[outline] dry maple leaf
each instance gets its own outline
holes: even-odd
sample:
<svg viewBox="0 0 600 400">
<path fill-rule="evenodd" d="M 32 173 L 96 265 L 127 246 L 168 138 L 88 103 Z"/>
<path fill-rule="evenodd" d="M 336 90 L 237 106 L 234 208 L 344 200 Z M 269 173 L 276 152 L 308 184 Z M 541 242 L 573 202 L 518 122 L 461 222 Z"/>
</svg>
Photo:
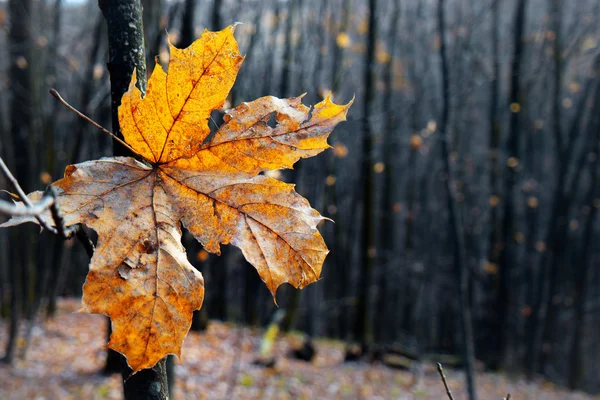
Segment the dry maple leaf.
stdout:
<svg viewBox="0 0 600 400">
<path fill-rule="evenodd" d="M 243 60 L 231 26 L 219 32 L 206 32 L 187 49 L 172 48 L 167 74 L 158 64 L 149 80 L 145 98 L 135 86 L 135 74 L 119 109 L 119 121 L 125 140 L 145 162 L 126 157 L 105 158 L 68 166 L 64 178 L 52 184 L 58 191 L 58 202 L 67 226 L 80 223 L 98 232 L 98 242 L 83 289 L 82 311 L 105 314 L 112 319 L 113 332 L 108 347 L 123 353 L 134 372 L 151 367 L 168 353 L 180 355 L 182 342 L 190 327 L 192 312 L 201 308 L 204 293 L 203 276 L 189 263 L 181 241 L 181 223 L 209 252 L 220 254 L 220 243 L 238 246 L 274 295 L 278 286 L 286 281 L 299 289 L 317 280 L 328 249 L 315 226 L 323 219 L 290 185 L 258 173 L 263 171 L 291 167 L 300 158 L 313 156 L 329 147 L 325 140 L 337 123 L 344 120 L 350 105 L 336 105 L 327 98 L 311 110 L 301 103 L 301 98 L 280 99 L 268 96 L 241 105 L 227 112 L 224 123 L 211 139 L 208 121 L 211 111 L 223 105 Z M 10 226 L 33 219 L 14 218 L 1 226 Z M 276 127 L 267 125 L 271 115 L 275 115 Z M 34 192 L 31 198 L 39 198 L 41 192 Z"/>
</svg>

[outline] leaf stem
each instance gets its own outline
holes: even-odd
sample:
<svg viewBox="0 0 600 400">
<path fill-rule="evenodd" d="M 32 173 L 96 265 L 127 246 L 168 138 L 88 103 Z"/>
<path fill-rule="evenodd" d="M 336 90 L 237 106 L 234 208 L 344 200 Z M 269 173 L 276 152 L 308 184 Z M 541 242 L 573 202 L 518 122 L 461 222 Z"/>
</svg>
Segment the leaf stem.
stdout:
<svg viewBox="0 0 600 400">
<path fill-rule="evenodd" d="M 145 158 L 137 153 L 131 146 L 108 130 L 97 123 L 87 116 L 76 109 L 63 99 L 57 91 L 53 87 L 49 91 L 51 95 L 57 99 L 60 103 L 86 121 L 104 133 L 108 134 L 110 136 L 115 140 L 124 146 L 130 151 L 135 154 L 145 159 Z"/>
</svg>

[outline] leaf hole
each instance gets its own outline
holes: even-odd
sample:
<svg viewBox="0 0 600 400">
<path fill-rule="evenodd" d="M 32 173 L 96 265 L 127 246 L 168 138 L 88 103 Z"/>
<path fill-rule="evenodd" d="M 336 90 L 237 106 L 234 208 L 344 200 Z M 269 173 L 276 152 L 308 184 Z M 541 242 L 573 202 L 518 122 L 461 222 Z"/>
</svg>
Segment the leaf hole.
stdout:
<svg viewBox="0 0 600 400">
<path fill-rule="evenodd" d="M 267 122 L 267 125 L 272 128 L 274 128 L 276 127 L 278 123 L 277 118 L 277 113 L 275 112 L 273 112 L 269 114 L 269 118 Z"/>
</svg>

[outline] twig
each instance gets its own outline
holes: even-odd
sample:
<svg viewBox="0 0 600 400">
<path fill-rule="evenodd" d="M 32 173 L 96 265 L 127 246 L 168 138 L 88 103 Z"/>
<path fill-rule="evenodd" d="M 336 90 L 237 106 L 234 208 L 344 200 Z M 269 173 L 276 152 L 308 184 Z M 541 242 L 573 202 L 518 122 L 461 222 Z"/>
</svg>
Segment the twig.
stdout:
<svg viewBox="0 0 600 400">
<path fill-rule="evenodd" d="M 65 101 L 55 89 L 51 88 L 49 91 L 51 95 L 57 99 L 63 105 L 83 119 L 104 133 L 108 134 L 110 136 L 115 140 L 121 144 L 134 154 L 135 154 L 145 159 L 145 158 L 137 153 L 131 146 L 108 130 L 97 123 L 90 118 L 85 115 Z M 150 162 L 152 161 L 146 160 Z"/>
<path fill-rule="evenodd" d="M 29 199 L 20 186 L 17 180 L 12 174 L 0 156 L 0 168 L 15 190 L 25 205 L 30 208 L 34 206 Z M 36 214 L 35 217 L 43 228 L 57 235 L 57 230 L 49 225 L 41 218 L 40 214 Z"/>
<path fill-rule="evenodd" d="M 0 201 L 0 213 L 12 216 L 35 216 L 39 215 L 49 208 L 54 204 L 54 199 L 50 196 L 44 196 L 39 202 L 31 206 L 31 207 L 15 205 L 5 201 Z"/>
<path fill-rule="evenodd" d="M 35 217 L 43 228 L 65 239 L 69 239 L 75 235 L 82 244 L 87 254 L 90 258 L 93 256 L 95 249 L 93 244 L 79 223 L 70 227 L 66 227 L 63 216 L 57 205 L 57 195 L 54 187 L 50 186 L 46 191 L 40 201 L 34 205 L 26 195 L 0 156 L 0 169 L 10 182 L 25 205 L 25 207 L 11 204 L 5 201 L 0 201 L 0 213 L 6 214 L 12 216 L 31 216 Z M 56 228 L 49 225 L 42 219 L 41 214 L 49 209 L 56 227 Z"/>
<path fill-rule="evenodd" d="M 449 399 L 452 400 L 454 400 L 453 396 L 450 389 L 449 388 L 446 380 L 441 363 L 438 362 L 437 365 L 437 369 L 442 380 L 447 394 Z"/>
</svg>

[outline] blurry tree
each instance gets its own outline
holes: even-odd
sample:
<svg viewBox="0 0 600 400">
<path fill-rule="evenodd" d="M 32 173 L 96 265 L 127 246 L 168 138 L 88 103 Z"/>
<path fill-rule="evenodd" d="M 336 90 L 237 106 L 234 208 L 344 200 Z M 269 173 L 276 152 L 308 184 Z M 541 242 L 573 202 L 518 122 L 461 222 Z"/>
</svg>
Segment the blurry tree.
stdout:
<svg viewBox="0 0 600 400">
<path fill-rule="evenodd" d="M 504 184 L 502 200 L 503 208 L 502 234 L 500 244 L 495 245 L 502 248 L 498 262 L 498 285 L 496 289 L 496 303 L 495 334 L 492 345 L 493 367 L 500 367 L 505 361 L 506 351 L 511 337 L 510 332 L 515 330 L 509 314 L 514 308 L 514 299 L 511 295 L 511 277 L 515 268 L 517 251 L 515 237 L 518 234 L 515 207 L 518 197 L 516 191 L 520 169 L 521 157 L 520 143 L 521 115 L 524 109 L 525 99 L 521 89 L 521 76 L 523 61 L 525 24 L 526 20 L 527 0 L 517 0 L 514 18 L 514 24 L 512 40 L 513 50 L 511 59 L 509 97 L 507 107 L 510 112 L 506 150 Z"/>
<path fill-rule="evenodd" d="M 36 135 L 33 129 L 33 75 L 30 67 L 33 61 L 32 0 L 12 0 L 7 4 L 11 23 L 9 34 L 9 59 L 10 63 L 9 78 L 11 93 L 10 113 L 11 117 L 11 132 L 12 145 L 19 150 L 19 155 L 15 154 L 6 161 L 14 165 L 15 177 L 26 187 L 34 183 L 33 170 L 37 164 L 32 160 L 36 151 Z M 29 244 L 34 242 L 31 231 L 20 231 L 13 232 L 12 242 L 17 244 L 9 248 L 9 259 L 24 267 L 20 268 L 9 268 L 11 294 L 10 299 L 11 306 L 9 336 L 3 361 L 9 364 L 13 361 L 16 349 L 20 316 L 27 313 L 32 275 L 33 255 L 28 249 Z"/>
<path fill-rule="evenodd" d="M 372 123 L 368 118 L 371 113 L 376 94 L 375 71 L 375 55 L 377 32 L 377 0 L 369 0 L 369 12 L 367 36 L 367 52 L 364 62 L 364 74 L 363 78 L 364 92 L 362 126 L 362 145 L 360 183 L 362 188 L 361 219 L 360 252 L 361 256 L 357 302 L 354 332 L 355 338 L 362 344 L 372 345 L 373 341 L 373 320 L 370 311 L 373 272 L 376 254 L 374 224 L 374 210 L 375 204 L 374 197 L 373 154 L 374 149 Z"/>
</svg>

